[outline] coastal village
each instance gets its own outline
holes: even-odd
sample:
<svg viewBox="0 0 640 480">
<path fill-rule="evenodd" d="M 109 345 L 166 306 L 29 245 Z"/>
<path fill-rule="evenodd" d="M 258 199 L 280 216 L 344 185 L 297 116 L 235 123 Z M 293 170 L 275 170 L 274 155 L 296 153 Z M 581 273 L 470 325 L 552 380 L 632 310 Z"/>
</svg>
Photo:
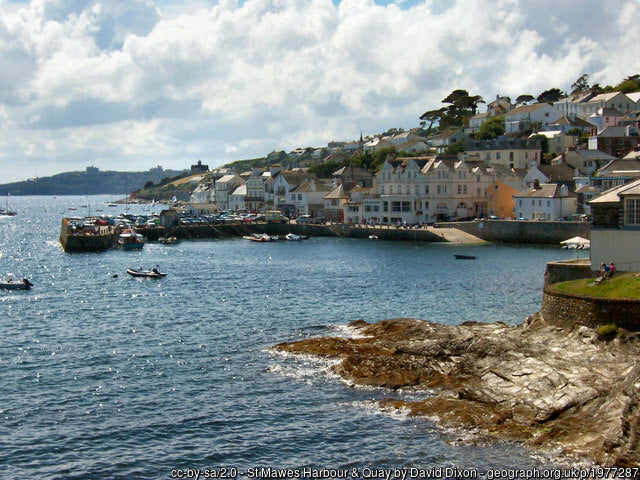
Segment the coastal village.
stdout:
<svg viewBox="0 0 640 480">
<path fill-rule="evenodd" d="M 269 153 L 271 167 L 237 171 L 230 167 L 212 169 L 200 161 L 191 167 L 191 174 L 186 180 L 194 187 L 184 209 L 194 216 L 224 212 L 244 214 L 276 211 L 299 222 L 415 227 L 450 221 L 497 219 L 520 221 L 592 221 L 593 235 L 592 265 L 599 266 L 601 260 L 614 261 L 626 270 L 640 270 L 640 252 L 635 247 L 636 232 L 631 229 L 640 225 L 640 196 L 636 197 L 640 175 L 640 92 L 626 93 L 619 91 L 600 93 L 589 90 L 550 101 L 514 105 L 508 97 L 498 97 L 487 105 L 486 111 L 469 117 L 463 126 L 429 136 L 420 136 L 421 128 L 404 131 L 392 130 L 392 134 L 363 138 L 350 142 L 331 142 L 322 148 Z M 310 157 L 320 165 L 344 165 L 321 177 L 313 167 L 295 167 L 293 159 Z M 384 154 L 382 164 L 375 173 L 359 165 L 352 158 Z M 496 138 L 479 139 L 477 133 L 496 120 L 502 125 Z M 625 249 L 613 248 L 613 235 L 617 238 L 622 229 L 628 237 Z M 434 112 L 427 112 L 420 119 L 429 118 Z"/>
</svg>

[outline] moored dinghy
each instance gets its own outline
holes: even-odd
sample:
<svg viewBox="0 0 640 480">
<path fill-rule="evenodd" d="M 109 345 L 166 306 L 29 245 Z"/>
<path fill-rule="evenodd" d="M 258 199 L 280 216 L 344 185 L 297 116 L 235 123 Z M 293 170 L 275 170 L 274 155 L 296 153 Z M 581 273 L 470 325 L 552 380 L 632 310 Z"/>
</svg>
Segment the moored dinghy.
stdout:
<svg viewBox="0 0 640 480">
<path fill-rule="evenodd" d="M 131 268 L 127 269 L 127 273 L 132 276 L 138 278 L 161 278 L 166 277 L 167 273 L 160 272 L 157 267 L 152 268 L 154 269 L 148 270 L 144 270 L 141 268 L 135 269 Z"/>
<path fill-rule="evenodd" d="M 12 274 L 8 274 L 6 278 L 2 281 L 0 281 L 0 289 L 9 290 L 29 290 L 33 285 L 28 279 L 24 278 L 21 280 L 17 280 Z"/>
</svg>

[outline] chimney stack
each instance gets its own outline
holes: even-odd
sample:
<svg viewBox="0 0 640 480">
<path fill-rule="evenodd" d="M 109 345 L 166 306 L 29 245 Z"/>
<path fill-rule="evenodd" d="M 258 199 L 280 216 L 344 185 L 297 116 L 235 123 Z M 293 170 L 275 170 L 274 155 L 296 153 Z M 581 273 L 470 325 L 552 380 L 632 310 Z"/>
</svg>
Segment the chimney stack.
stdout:
<svg viewBox="0 0 640 480">
<path fill-rule="evenodd" d="M 535 190 L 539 190 L 541 188 L 540 185 L 539 179 L 535 178 L 533 183 L 533 187 Z"/>
</svg>

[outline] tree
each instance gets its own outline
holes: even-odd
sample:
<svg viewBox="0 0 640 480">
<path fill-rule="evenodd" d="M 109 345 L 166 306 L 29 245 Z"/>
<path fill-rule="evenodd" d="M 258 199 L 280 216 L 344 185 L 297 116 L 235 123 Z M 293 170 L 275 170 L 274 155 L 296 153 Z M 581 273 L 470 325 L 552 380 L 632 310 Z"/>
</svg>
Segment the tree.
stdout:
<svg viewBox="0 0 640 480">
<path fill-rule="evenodd" d="M 325 163 L 317 163 L 309 167 L 309 173 L 313 173 L 319 178 L 331 178 L 332 173 L 345 165 L 341 162 L 329 161 Z"/>
<path fill-rule="evenodd" d="M 444 106 L 442 108 L 435 110 L 428 111 L 419 117 L 422 121 L 421 124 L 422 126 L 426 125 L 426 122 L 430 122 L 428 127 L 425 130 L 430 131 L 434 123 L 439 123 L 445 110 Z"/>
<path fill-rule="evenodd" d="M 616 86 L 614 90 L 624 93 L 631 93 L 640 90 L 640 75 L 634 75 L 628 77 Z"/>
<path fill-rule="evenodd" d="M 545 153 L 549 153 L 549 142 L 547 137 L 543 135 L 539 134 L 540 135 L 536 135 L 529 137 L 532 139 L 540 139 L 541 143 L 541 146 L 543 154 Z"/>
<path fill-rule="evenodd" d="M 448 146 L 446 150 L 445 151 L 446 154 L 451 155 L 455 155 L 459 153 L 464 152 L 466 148 L 466 145 L 464 141 L 458 141 Z"/>
<path fill-rule="evenodd" d="M 572 85 L 572 89 L 571 93 L 574 94 L 588 91 L 590 87 L 589 86 L 588 82 L 589 74 L 585 73 L 577 79 Z"/>
<path fill-rule="evenodd" d="M 540 103 L 551 103 L 557 101 L 565 95 L 560 89 L 556 88 L 552 88 L 543 92 L 538 96 L 536 100 Z"/>
<path fill-rule="evenodd" d="M 505 134 L 504 116 L 497 116 L 487 120 L 481 124 L 476 135 L 475 134 L 476 139 L 494 139 L 501 135 Z"/>
<path fill-rule="evenodd" d="M 429 129 L 437 121 L 441 128 L 452 126 L 460 127 L 464 125 L 466 118 L 477 113 L 478 103 L 486 103 L 480 95 L 470 96 L 466 90 L 458 89 L 448 95 L 442 102 L 450 105 L 436 110 L 426 111 L 420 118 L 421 120 L 430 121 Z"/>
<path fill-rule="evenodd" d="M 154 186 L 154 182 L 150 180 L 144 184 L 143 190 L 144 189 L 148 189 Z"/>
<path fill-rule="evenodd" d="M 519 96 L 516 99 L 516 105 L 523 105 L 528 104 L 536 100 L 534 96 L 528 94 L 524 94 Z"/>
</svg>

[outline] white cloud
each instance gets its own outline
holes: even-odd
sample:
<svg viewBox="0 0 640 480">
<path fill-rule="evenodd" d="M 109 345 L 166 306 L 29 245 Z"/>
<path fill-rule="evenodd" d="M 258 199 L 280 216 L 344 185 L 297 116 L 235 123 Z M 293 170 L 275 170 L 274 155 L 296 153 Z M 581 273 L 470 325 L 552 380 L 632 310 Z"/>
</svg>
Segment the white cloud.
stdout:
<svg viewBox="0 0 640 480">
<path fill-rule="evenodd" d="M 292 149 L 299 146 L 321 146 L 332 140 L 347 140 L 393 127 L 413 128 L 424 110 L 440 107 L 440 100 L 455 88 L 464 88 L 487 99 L 500 95 L 538 94 L 552 86 L 566 90 L 583 73 L 591 73 L 590 81 L 608 85 L 640 71 L 640 57 L 633 33 L 640 9 L 636 0 L 541 2 L 518 0 L 428 0 L 424 1 L 322 0 L 191 0 L 115 0 L 111 1 L 35 0 L 25 5 L 0 0 L 0 163 L 12 167 L 10 181 L 30 177 L 36 164 L 39 175 L 96 165 L 102 168 L 145 169 L 160 163 L 167 168 L 186 168 L 196 157 L 211 165 L 240 158 L 259 157 L 274 149 Z"/>
</svg>

